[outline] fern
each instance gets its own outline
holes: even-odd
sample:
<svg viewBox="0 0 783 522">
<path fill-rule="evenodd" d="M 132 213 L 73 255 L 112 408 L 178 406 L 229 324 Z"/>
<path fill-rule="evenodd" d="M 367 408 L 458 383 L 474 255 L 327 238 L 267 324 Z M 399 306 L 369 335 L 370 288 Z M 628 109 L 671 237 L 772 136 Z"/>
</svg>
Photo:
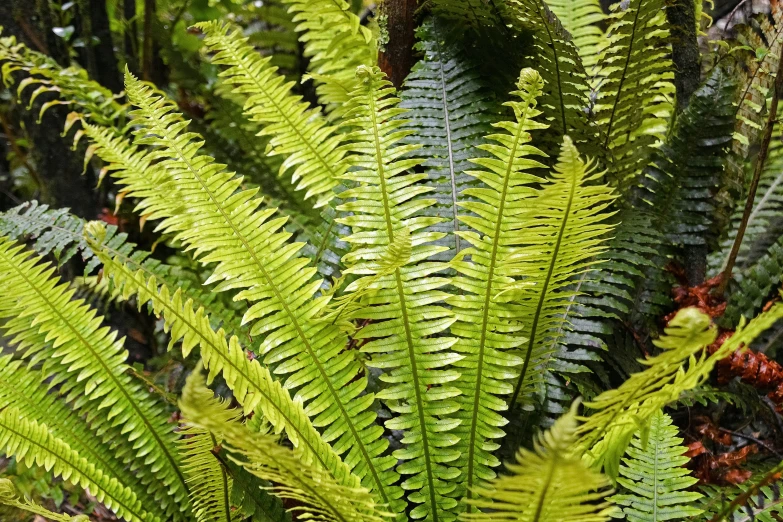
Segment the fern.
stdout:
<svg viewBox="0 0 783 522">
<path fill-rule="evenodd" d="M 428 183 L 434 190 L 437 206 L 431 209 L 431 214 L 444 218 L 443 222 L 433 226 L 433 230 L 446 234 L 438 244 L 450 248 L 438 256 L 438 260 L 449 260 L 464 247 L 460 236 L 459 205 L 464 199 L 464 190 L 475 184 L 467 173 L 470 166 L 468 159 L 496 119 L 494 114 L 497 110 L 481 80 L 477 67 L 469 60 L 454 32 L 447 29 L 443 20 L 432 18 L 419 28 L 417 34 L 419 41 L 417 48 L 424 54 L 407 78 L 401 93 L 400 107 L 409 110 L 404 117 L 408 120 L 407 128 L 416 133 L 407 140 L 423 145 L 415 153 L 426 160 L 423 165 L 427 171 Z"/>
<path fill-rule="evenodd" d="M 532 451 L 522 448 L 518 451 L 515 464 L 508 464 L 510 474 L 496 479 L 478 491 L 488 500 L 470 500 L 474 506 L 490 509 L 487 513 L 476 513 L 463 515 L 464 520 L 489 521 L 561 522 L 595 522 L 608 521 L 610 512 L 609 503 L 604 500 L 610 483 L 607 478 L 587 468 L 573 449 L 577 436 L 577 422 L 575 406 L 571 411 L 556 422 L 549 431 L 539 436 Z"/>
<path fill-rule="evenodd" d="M 386 422 L 386 428 L 404 430 L 405 447 L 394 452 L 395 457 L 403 460 L 396 471 L 409 476 L 401 487 L 413 491 L 408 498 L 417 505 L 409 516 L 429 520 L 451 520 L 457 503 L 452 496 L 456 487 L 452 482 L 460 472 L 450 465 L 460 454 L 453 447 L 457 437 L 451 431 L 460 421 L 443 417 L 457 411 L 459 405 L 452 399 L 460 393 L 452 384 L 459 374 L 446 366 L 462 358 L 449 350 L 456 340 L 440 336 L 454 321 L 450 313 L 439 304 L 447 295 L 441 289 L 448 281 L 434 275 L 443 268 L 442 263 L 425 261 L 445 248 L 429 244 L 443 235 L 426 231 L 439 219 L 420 215 L 422 210 L 435 202 L 418 196 L 431 190 L 418 184 L 426 175 L 405 173 L 421 161 L 416 158 L 400 159 L 414 151 L 416 145 L 397 145 L 409 132 L 400 129 L 406 123 L 398 117 L 404 110 L 396 106 L 393 89 L 378 68 L 360 67 L 357 72 L 361 84 L 353 94 L 346 124 L 355 129 L 348 135 L 355 168 L 345 176 L 357 185 L 343 193 L 344 203 L 337 209 L 350 214 L 338 221 L 351 227 L 353 233 L 345 239 L 353 248 L 343 259 L 347 273 L 361 275 L 345 291 L 350 292 L 366 287 L 375 293 L 363 299 L 352 318 L 373 320 L 353 336 L 367 341 L 360 350 L 372 357 L 367 366 L 388 370 L 380 379 L 389 385 L 377 395 L 398 416 Z M 401 235 L 409 237 L 413 248 L 401 264 L 384 273 L 383 255 Z"/>
<path fill-rule="evenodd" d="M 187 491 L 173 445 L 173 434 L 166 424 L 166 418 L 158 405 L 152 403 L 126 372 L 125 352 L 115 334 L 100 326 L 101 318 L 79 301 L 70 301 L 73 291 L 52 279 L 53 268 L 38 263 L 37 256 L 31 257 L 5 238 L 0 240 L 0 273 L 5 281 L 16 289 L 13 295 L 0 295 L 0 314 L 7 319 L 4 328 L 21 354 L 32 362 L 44 361 L 46 375 L 57 375 L 52 384 L 60 384 L 60 393 L 79 410 L 87 413 L 92 429 L 108 439 L 119 436 L 134 441 L 132 449 L 119 447 L 123 460 L 134 462 L 134 468 L 138 467 L 144 484 L 149 483 L 155 497 L 169 509 L 175 505 L 185 513 L 187 509 L 185 498 Z"/>
<path fill-rule="evenodd" d="M 598 0 L 549 0 L 547 4 L 563 25 L 564 29 L 568 31 L 572 38 L 585 69 L 589 71 L 599 61 L 599 50 L 601 46 L 601 40 L 604 34 L 600 27 L 606 18 Z"/>
<path fill-rule="evenodd" d="M 713 520 L 720 515 L 720 520 L 728 520 L 732 522 L 776 522 L 783 512 L 783 498 L 780 494 L 780 486 L 775 476 L 770 477 L 768 472 L 760 477 L 754 476 L 749 481 L 733 486 L 721 488 L 714 485 L 703 486 L 704 495 L 699 505 L 703 510 L 702 514 L 697 520 L 706 522 Z M 740 501 L 738 505 L 732 506 L 733 501 Z"/>
<path fill-rule="evenodd" d="M 664 5 L 662 0 L 630 0 L 616 4 L 614 12 L 609 15 L 610 25 L 601 53 L 602 57 L 598 65 L 599 69 L 595 117 L 601 129 L 602 148 L 609 160 L 611 177 L 624 192 L 627 187 L 635 184 L 638 176 L 648 160 L 653 146 L 665 130 L 666 121 L 662 117 L 667 113 L 673 88 L 669 82 L 671 65 L 666 40 Z"/>
<path fill-rule="evenodd" d="M 267 487 L 274 495 L 306 503 L 307 507 L 297 508 L 303 518 L 314 518 L 328 522 L 380 522 L 384 519 L 376 510 L 373 497 L 368 490 L 361 488 L 350 488 L 340 484 L 322 470 L 304 465 L 291 450 L 277 444 L 273 436 L 251 431 L 237 421 L 237 412 L 233 412 L 223 403 L 216 399 L 205 386 L 203 378 L 197 372 L 189 377 L 180 405 L 186 423 L 196 429 L 208 431 L 225 442 L 232 460 L 253 474 L 276 485 Z"/>
<path fill-rule="evenodd" d="M 452 282 L 462 294 L 450 296 L 447 301 L 453 308 L 456 319 L 451 331 L 460 338 L 454 348 L 463 358 L 454 364 L 462 373 L 456 384 L 461 392 L 459 399 L 461 408 L 457 416 L 461 422 L 455 432 L 460 438 L 461 457 L 456 462 L 457 467 L 463 470 L 459 480 L 469 496 L 480 482 L 494 477 L 493 468 L 500 463 L 490 452 L 498 445 L 493 440 L 503 437 L 502 427 L 507 421 L 498 413 L 508 408 L 502 396 L 512 393 L 511 382 L 523 360 L 512 351 L 524 342 L 522 335 L 523 325 L 517 318 L 524 316 L 526 311 L 515 301 L 508 303 L 497 299 L 497 295 L 514 280 L 509 273 L 515 256 L 521 254 L 519 245 L 526 222 L 518 217 L 524 212 L 532 185 L 541 180 L 532 173 L 545 166 L 537 160 L 545 155 L 530 144 L 532 137 L 530 133 L 547 127 L 535 119 L 540 113 L 535 102 L 542 92 L 543 81 L 537 71 L 526 69 L 521 72 L 517 90 L 512 94 L 521 101 L 506 102 L 514 111 L 517 121 L 494 124 L 505 133 L 488 136 L 488 140 L 496 143 L 479 146 L 492 156 L 471 161 L 487 170 L 467 171 L 483 184 L 482 188 L 465 188 L 465 195 L 475 200 L 462 202 L 460 207 L 474 215 L 460 216 L 461 221 L 474 231 L 458 232 L 467 246 L 454 257 L 451 266 L 458 274 Z"/>
<path fill-rule="evenodd" d="M 626 453 L 628 457 L 624 459 L 619 469 L 620 477 L 616 480 L 625 490 L 620 494 L 613 496 L 611 500 L 623 508 L 629 522 L 656 522 L 668 520 L 678 520 L 699 515 L 701 510 L 692 505 L 702 498 L 701 493 L 685 491 L 699 480 L 690 476 L 690 472 L 685 466 L 690 459 L 682 454 L 687 450 L 682 444 L 683 439 L 676 436 L 677 430 L 669 416 L 660 410 L 651 416 L 649 427 L 645 427 L 644 433 L 637 433 Z"/>
<path fill-rule="evenodd" d="M 89 522 L 89 518 L 85 515 L 79 515 L 72 517 L 55 513 L 48 510 L 26 498 L 20 500 L 17 496 L 16 490 L 12 482 L 8 479 L 0 478 L 0 504 L 17 508 L 38 515 L 43 516 L 54 522 Z"/>
</svg>

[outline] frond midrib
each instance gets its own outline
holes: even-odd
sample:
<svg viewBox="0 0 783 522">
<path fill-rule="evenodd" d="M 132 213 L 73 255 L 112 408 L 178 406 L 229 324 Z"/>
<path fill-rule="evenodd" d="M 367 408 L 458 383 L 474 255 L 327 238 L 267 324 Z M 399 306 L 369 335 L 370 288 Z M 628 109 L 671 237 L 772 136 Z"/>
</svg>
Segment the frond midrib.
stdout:
<svg viewBox="0 0 783 522">
<path fill-rule="evenodd" d="M 546 477 L 544 481 L 543 488 L 536 504 L 536 510 L 533 518 L 530 522 L 539 522 L 542 513 L 545 500 L 550 487 L 552 486 L 552 479 L 559 459 L 559 455 L 553 452 L 550 454 L 549 465 Z"/>
<path fill-rule="evenodd" d="M 558 57 L 556 42 L 553 38 L 548 22 L 541 11 L 541 7 L 540 2 L 535 2 L 537 13 L 539 17 L 543 22 L 542 24 L 546 29 L 548 38 L 551 43 L 551 47 L 554 57 L 554 66 L 556 73 L 558 94 L 562 123 L 562 133 L 567 133 L 565 109 L 565 102 L 562 95 L 563 92 L 559 58 Z"/>
<path fill-rule="evenodd" d="M 410 321 L 408 314 L 400 268 L 396 268 L 394 273 L 398 298 L 400 303 L 401 317 L 405 332 L 408 355 L 410 361 L 418 416 L 426 471 L 432 516 L 434 522 L 438 522 L 437 503 L 435 497 L 434 483 L 427 431 L 427 426 L 424 416 L 424 402 L 421 395 L 414 343 L 412 338 Z M 378 126 L 375 93 L 373 88 L 369 97 L 369 111 L 372 125 L 377 167 L 381 188 L 381 193 L 384 210 L 384 215 L 389 243 L 393 245 L 394 235 L 388 191 L 387 189 Z"/>
<path fill-rule="evenodd" d="M 40 290 L 15 264 L 9 261 L 4 252 L 0 251 L 0 256 L 4 257 L 6 261 L 25 281 L 57 316 L 62 324 L 66 325 L 71 332 L 77 337 L 82 345 L 89 349 L 94 359 L 97 360 L 116 387 L 122 394 L 144 424 L 148 431 L 152 436 L 168 461 L 172 469 L 175 473 L 184 491 L 187 492 L 188 488 L 184 477 L 175 460 L 168 450 L 157 432 L 139 407 L 135 400 L 118 380 L 102 358 L 98 356 L 95 349 L 65 318 L 56 306 L 48 300 Z"/>
<path fill-rule="evenodd" d="M 221 472 L 221 487 L 223 496 L 224 514 L 225 522 L 232 522 L 231 515 L 231 506 L 230 495 L 228 488 L 229 481 L 226 469 L 223 464 L 217 457 L 215 457 L 218 462 Z M 214 449 L 218 447 L 218 442 L 215 436 L 212 432 L 208 432 Z"/>
</svg>

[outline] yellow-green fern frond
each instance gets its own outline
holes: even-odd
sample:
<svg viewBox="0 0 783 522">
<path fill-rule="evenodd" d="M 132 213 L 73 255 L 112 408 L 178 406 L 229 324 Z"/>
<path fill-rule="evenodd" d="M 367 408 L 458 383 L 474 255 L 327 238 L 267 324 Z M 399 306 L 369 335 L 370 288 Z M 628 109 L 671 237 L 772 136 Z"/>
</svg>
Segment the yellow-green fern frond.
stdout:
<svg viewBox="0 0 783 522">
<path fill-rule="evenodd" d="M 343 0 L 282 0 L 294 15 L 293 20 L 297 25 L 296 29 L 300 34 L 299 39 L 304 45 L 304 55 L 310 59 L 308 70 L 311 76 L 316 82 L 319 101 L 337 115 L 343 113 L 353 91 L 357 84 L 354 72 L 358 66 L 375 66 L 377 59 L 377 49 L 374 36 L 368 28 L 361 25 L 361 20 L 350 10 L 350 3 Z"/>
<path fill-rule="evenodd" d="M 474 506 L 491 510 L 486 513 L 463 514 L 462 519 L 468 521 L 569 522 L 602 522 L 610 520 L 610 508 L 605 499 L 611 482 L 607 478 L 589 469 L 582 463 L 578 452 L 574 451 L 577 429 L 576 404 L 570 412 L 557 420 L 550 430 L 539 436 L 532 451 L 522 448 L 517 453 L 517 463 L 507 465 L 510 474 L 497 478 L 477 491 L 483 499 L 468 501 Z"/>
<path fill-rule="evenodd" d="M 579 55 L 586 70 L 589 71 L 597 62 L 599 58 L 599 49 L 601 45 L 601 40 L 604 35 L 600 25 L 606 17 L 598 0 L 548 0 L 547 4 L 560 21 L 565 29 L 570 33 Z"/>
<path fill-rule="evenodd" d="M 326 522 L 382 522 L 385 518 L 379 510 L 371 493 L 362 487 L 348 487 L 336 481 L 324 470 L 314 466 L 308 466 L 298 459 L 295 452 L 278 444 L 275 437 L 249 429 L 236 420 L 237 416 L 232 412 L 205 387 L 203 377 L 194 372 L 188 379 L 180 404 L 185 423 L 195 428 L 213 433 L 217 439 L 222 440 L 232 460 L 254 475 L 273 484 L 265 489 L 278 497 L 295 500 L 306 505 L 297 509 L 302 518 L 312 518 Z"/>
<path fill-rule="evenodd" d="M 54 513 L 26 498 L 20 500 L 17 495 L 16 489 L 10 479 L 0 478 L 0 504 L 9 506 L 29 512 L 33 514 L 42 516 L 53 522 L 90 522 L 88 517 L 84 515 L 71 516 L 67 515 Z"/>
<path fill-rule="evenodd" d="M 733 336 L 710 356 L 703 350 L 715 340 L 716 332 L 707 315 L 695 308 L 683 308 L 669 323 L 664 335 L 653 342 L 662 350 L 660 354 L 638 362 L 646 367 L 643 371 L 633 374 L 618 388 L 604 392 L 585 404 L 594 412 L 579 428 L 580 436 L 579 445 L 586 463 L 597 469 L 603 468 L 610 477 L 617 478 L 620 460 L 635 432 L 646 423 L 661 408 L 678 400 L 681 394 L 696 387 L 707 378 L 717 362 L 750 343 L 783 316 L 783 305 L 777 304 L 745 325 L 741 324 Z"/>
<path fill-rule="evenodd" d="M 365 392 L 367 382 L 359 362 L 350 350 L 344 350 L 348 338 L 337 325 L 321 320 L 320 316 L 330 299 L 329 295 L 319 295 L 323 280 L 315 279 L 316 271 L 300 253 L 302 243 L 288 243 L 291 234 L 282 230 L 286 218 L 274 218 L 275 209 L 259 210 L 260 201 L 252 190 L 239 191 L 241 181 L 199 151 L 201 145 L 197 135 L 185 132 L 186 123 L 177 121 L 161 98 L 150 94 L 150 89 L 127 73 L 127 90 L 132 103 L 140 108 L 134 113 L 141 127 L 136 144 L 156 144 L 159 148 L 150 154 L 165 171 L 176 191 L 173 195 L 160 189 L 145 196 L 145 202 L 162 221 L 157 229 L 171 234 L 193 252 L 200 262 L 215 267 L 208 283 L 217 282 L 216 291 L 239 290 L 234 299 L 248 301 L 251 305 L 243 319 L 243 323 L 254 322 L 250 334 L 264 337 L 260 347 L 266 363 L 275 365 L 275 374 L 287 376 L 284 387 L 295 391 L 315 425 L 324 430 L 324 437 L 336 447 L 367 486 L 381 497 L 383 503 L 392 504 L 402 493 L 395 485 L 398 476 L 392 470 L 395 458 L 383 455 L 389 441 L 381 437 L 382 427 L 374 423 L 375 414 L 369 410 L 375 397 Z"/>
<path fill-rule="evenodd" d="M 494 127 L 506 132 L 487 136 L 494 143 L 479 145 L 490 157 L 471 160 L 486 170 L 467 171 L 483 184 L 482 188 L 465 188 L 464 195 L 471 200 L 460 203 L 464 213 L 459 219 L 471 230 L 457 233 L 468 246 L 456 255 L 450 265 L 458 274 L 451 283 L 462 293 L 448 297 L 447 301 L 453 308 L 456 320 L 450 331 L 460 339 L 453 349 L 464 358 L 454 364 L 462 373 L 456 384 L 462 393 L 458 399 L 462 407 L 455 416 L 462 421 L 454 432 L 460 439 L 461 457 L 454 463 L 462 472 L 459 482 L 466 489 L 465 494 L 471 495 L 480 482 L 495 477 L 492 468 L 501 464 L 491 453 L 504 433 L 502 428 L 507 422 L 500 413 L 508 408 L 503 398 L 514 390 L 511 382 L 523 360 L 512 352 L 525 342 L 521 318 L 525 312 L 518 305 L 497 300 L 498 291 L 514 281 L 507 273 L 509 258 L 520 249 L 525 222 L 516 218 L 525 210 L 532 185 L 544 180 L 531 172 L 546 167 L 536 159 L 545 155 L 531 144 L 531 132 L 548 127 L 535 119 L 542 113 L 536 107 L 537 97 L 541 95 L 543 84 L 541 76 L 531 68 L 521 72 L 517 90 L 512 94 L 522 100 L 505 103 L 514 110 L 516 121 L 496 123 Z"/>
<path fill-rule="evenodd" d="M 122 339 L 101 324 L 103 319 L 79 300 L 71 300 L 74 290 L 56 280 L 53 274 L 55 269 L 7 239 L 0 237 L 0 276 L 7 287 L 15 291 L 0 293 L 0 316 L 8 319 L 2 327 L 20 354 L 33 363 L 40 361 L 45 363 L 44 374 L 54 376 L 50 386 L 59 385 L 59 393 L 80 412 L 85 412 L 93 430 L 115 441 L 134 441 L 116 445 L 122 459 L 138 468 L 141 480 L 176 520 L 187 513 L 187 488 L 180 470 L 174 443 L 174 435 L 164 412 L 127 373 L 126 356 Z"/>
<path fill-rule="evenodd" d="M 522 351 L 523 364 L 511 398 L 511 405 L 519 398 L 524 402 L 539 383 L 539 379 L 557 348 L 557 332 L 565 327 L 565 313 L 575 293 L 570 287 L 575 276 L 590 270 L 596 256 L 605 250 L 612 226 L 607 219 L 612 214 L 606 210 L 615 197 L 609 187 L 599 183 L 603 176 L 590 161 L 585 162 L 569 137 L 565 135 L 559 159 L 550 177 L 534 195 L 525 201 L 524 211 L 513 217 L 524 225 L 523 248 L 509 256 L 506 274 L 518 279 L 500 291 L 496 298 L 517 303 L 526 309 L 526 316 L 530 326 L 525 332 L 528 339 Z"/>
<path fill-rule="evenodd" d="M 46 425 L 25 418 L 16 408 L 7 407 L 0 414 L 0 451 L 30 466 L 40 466 L 69 482 L 88 489 L 96 498 L 120 517 L 130 522 L 157 522 L 161 520 L 147 512 L 132 491 L 106 475 L 91 462 L 81 456 L 64 442 L 51 434 Z"/>
<path fill-rule="evenodd" d="M 671 83 L 672 69 L 668 44 L 664 0 L 630 0 L 616 4 L 614 11 L 609 17 L 611 24 L 608 29 L 599 63 L 599 76 L 595 78 L 597 93 L 595 116 L 601 129 L 602 147 L 610 167 L 611 178 L 623 189 L 634 184 L 647 162 L 655 144 L 666 130 L 666 118 L 671 108 L 674 89 Z"/>
<path fill-rule="evenodd" d="M 360 301 L 365 306 L 353 313 L 353 318 L 370 319 L 371 323 L 356 333 L 355 338 L 368 340 L 361 350 L 370 356 L 369 366 L 387 369 L 380 379 L 389 385 L 377 395 L 399 416 L 386 422 L 387 429 L 404 430 L 405 448 L 395 451 L 395 457 L 403 460 L 396 471 L 410 476 L 401 487 L 413 491 L 408 498 L 418 506 L 411 511 L 411 518 L 427 520 L 452 520 L 457 501 L 452 496 L 459 471 L 449 465 L 460 454 L 451 447 L 458 441 L 451 431 L 460 421 L 444 418 L 459 408 L 453 399 L 460 392 L 451 384 L 458 376 L 458 372 L 444 368 L 462 358 L 449 350 L 456 340 L 441 335 L 454 321 L 451 313 L 439 304 L 447 295 L 441 290 L 449 281 L 435 275 L 444 268 L 442 263 L 426 261 L 433 255 L 448 248 L 429 244 L 443 236 L 428 229 L 440 218 L 422 216 L 422 211 L 435 203 L 419 196 L 432 190 L 419 184 L 427 175 L 406 173 L 421 161 L 408 156 L 417 146 L 398 144 L 410 131 L 399 130 L 405 123 L 399 116 L 406 111 L 397 107 L 394 90 L 378 68 L 358 67 L 357 74 L 360 85 L 352 95 L 346 125 L 355 129 L 349 135 L 354 169 L 344 176 L 356 185 L 343 194 L 345 203 L 338 208 L 349 215 L 338 220 L 352 228 L 352 234 L 345 239 L 353 248 L 343 259 L 351 273 L 363 275 L 345 289 L 349 293 L 368 286 L 374 292 Z M 410 235 L 411 251 L 406 264 L 382 275 L 385 254 L 400 234 Z"/>
<path fill-rule="evenodd" d="M 685 467 L 690 459 L 683 455 L 688 449 L 682 445 L 683 439 L 677 436 L 677 427 L 672 425 L 672 418 L 659 409 L 651 418 L 649 427 L 645 426 L 634 438 L 626 453 L 617 482 L 623 489 L 620 494 L 611 497 L 612 502 L 622 506 L 628 522 L 661 522 L 669 520 L 682 520 L 699 515 L 703 511 L 692 505 L 704 496 L 700 493 L 686 490 L 699 482 L 696 478 L 690 476 L 690 470 Z"/>
<path fill-rule="evenodd" d="M 324 206 L 334 195 L 332 190 L 348 167 L 344 157 L 346 152 L 340 148 L 342 137 L 334 127 L 328 125 L 317 109 L 309 109 L 309 104 L 303 101 L 301 96 L 291 93 L 293 81 L 288 82 L 270 62 L 271 56 L 264 57 L 253 48 L 239 30 L 225 23 L 216 21 L 196 24 L 206 35 L 204 42 L 209 49 L 216 53 L 212 60 L 214 64 L 228 67 L 220 74 L 225 84 L 233 87 L 233 92 L 247 98 L 243 109 L 248 118 L 262 126 L 259 136 L 271 136 L 267 149 L 272 154 L 284 156 L 284 160 L 280 168 L 280 176 L 290 169 L 297 189 L 306 190 L 306 197 L 317 197 L 316 206 Z"/>
</svg>

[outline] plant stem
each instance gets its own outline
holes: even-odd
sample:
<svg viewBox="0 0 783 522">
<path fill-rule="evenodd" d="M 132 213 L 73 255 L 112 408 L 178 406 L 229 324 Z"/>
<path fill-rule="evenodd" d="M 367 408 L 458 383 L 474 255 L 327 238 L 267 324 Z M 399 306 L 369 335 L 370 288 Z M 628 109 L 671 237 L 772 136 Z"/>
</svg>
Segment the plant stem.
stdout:
<svg viewBox="0 0 783 522">
<path fill-rule="evenodd" d="M 764 168 L 767 158 L 773 130 L 777 115 L 778 103 L 783 91 L 783 54 L 779 60 L 775 80 L 774 89 L 767 119 L 748 194 L 741 222 L 724 271 L 722 280 L 716 291 L 716 296 L 722 296 L 726 290 L 745 232 L 755 202 L 755 198 L 761 174 Z"/>
</svg>

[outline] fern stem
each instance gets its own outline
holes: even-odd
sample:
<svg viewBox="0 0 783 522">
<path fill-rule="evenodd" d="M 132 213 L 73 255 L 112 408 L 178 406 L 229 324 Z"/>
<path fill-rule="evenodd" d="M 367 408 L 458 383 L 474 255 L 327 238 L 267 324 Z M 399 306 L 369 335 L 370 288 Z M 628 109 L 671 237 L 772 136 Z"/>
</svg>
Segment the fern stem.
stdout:
<svg viewBox="0 0 783 522">
<path fill-rule="evenodd" d="M 779 59 L 771 103 L 753 175 L 741 221 L 719 286 L 715 292 L 718 297 L 723 296 L 728 285 L 737 256 L 752 212 L 761 175 L 767 159 L 774 126 L 777 116 L 779 98 L 783 95 L 783 53 Z"/>
<path fill-rule="evenodd" d="M 216 455 L 215 450 L 212 453 L 218 461 L 221 469 L 222 485 L 225 513 L 224 511 L 225 522 L 231 522 L 231 506 L 230 495 L 228 489 L 228 477 L 226 468 L 221 460 Z M 218 443 L 213 433 L 210 431 L 210 438 L 214 449 L 217 449 Z"/>
<path fill-rule="evenodd" d="M 538 500 L 536 504 L 536 510 L 531 522 L 539 522 L 543 509 L 544 504 L 547 499 L 547 493 L 552 484 L 552 479 L 559 457 L 556 453 L 552 453 L 547 471 L 546 477 L 544 480 L 544 485 L 543 489 L 538 497 Z"/>
<path fill-rule="evenodd" d="M 725 520 L 741 506 L 747 503 L 750 498 L 764 487 L 778 480 L 777 475 L 783 471 L 783 461 L 767 472 L 761 480 L 754 484 L 746 491 L 736 497 L 724 508 L 710 519 L 709 522 L 721 522 Z"/>
</svg>

